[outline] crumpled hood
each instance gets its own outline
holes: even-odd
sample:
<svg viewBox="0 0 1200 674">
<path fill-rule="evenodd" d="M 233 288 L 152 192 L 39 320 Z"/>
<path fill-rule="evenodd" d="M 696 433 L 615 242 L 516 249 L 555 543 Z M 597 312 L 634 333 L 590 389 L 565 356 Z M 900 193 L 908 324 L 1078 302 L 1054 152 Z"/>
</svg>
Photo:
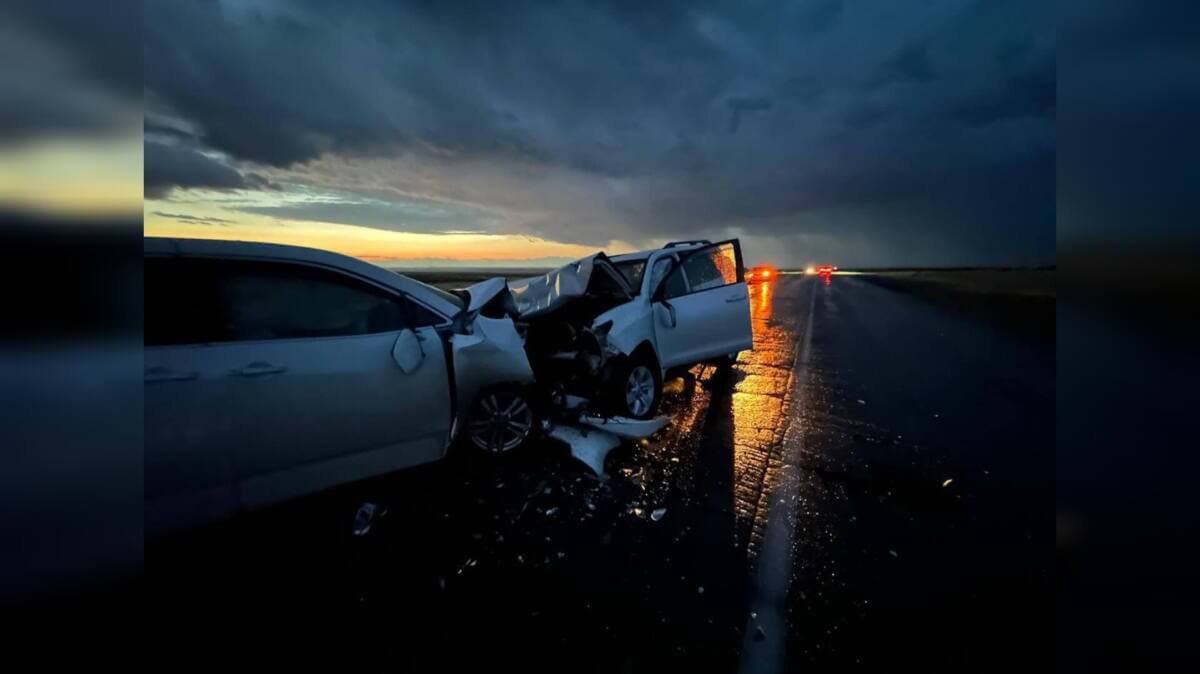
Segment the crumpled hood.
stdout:
<svg viewBox="0 0 1200 674">
<path fill-rule="evenodd" d="M 495 277 L 490 279 L 474 284 L 466 288 L 470 300 L 466 310 L 472 312 L 479 310 L 498 295 L 506 289 L 506 280 L 502 277 Z"/>
<path fill-rule="evenodd" d="M 611 266 L 606 255 L 600 252 L 568 264 L 543 275 L 510 281 L 508 287 L 515 301 L 518 312 L 522 318 L 531 318 L 553 311 L 574 299 L 586 294 L 593 274 L 599 266 Z M 614 273 L 620 278 L 620 273 L 613 269 Z M 621 277 L 620 282 L 625 285 Z"/>
</svg>

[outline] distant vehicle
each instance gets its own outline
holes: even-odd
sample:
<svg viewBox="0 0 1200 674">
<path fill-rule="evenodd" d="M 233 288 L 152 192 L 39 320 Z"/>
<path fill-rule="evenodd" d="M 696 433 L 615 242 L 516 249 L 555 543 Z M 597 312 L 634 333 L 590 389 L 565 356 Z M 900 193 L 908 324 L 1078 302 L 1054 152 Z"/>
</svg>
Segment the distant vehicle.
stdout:
<svg viewBox="0 0 1200 674">
<path fill-rule="evenodd" d="M 821 265 L 816 268 L 816 273 L 823 275 L 831 274 L 836 271 L 837 271 L 837 267 L 833 265 Z"/>
<path fill-rule="evenodd" d="M 530 438 L 537 422 L 528 392 L 533 376 L 521 339 L 504 307 L 504 279 L 492 279 L 455 295 L 351 257 L 300 247 L 226 241 L 145 238 L 144 363 L 145 523 L 150 533 L 202 523 L 340 484 L 441 459 L 461 429 L 474 445 L 492 452 L 510 451 Z"/>
<path fill-rule="evenodd" d="M 761 265 L 753 268 L 746 274 L 747 283 L 759 283 L 772 280 L 778 276 L 778 270 L 772 266 L 768 265 Z"/>
<path fill-rule="evenodd" d="M 609 257 L 601 252 L 540 276 L 508 282 L 526 337 L 526 346 L 539 386 L 566 394 L 600 398 L 606 413 L 643 420 L 655 416 L 662 394 L 662 383 L 667 372 L 710 360 L 735 358 L 738 352 L 753 348 L 747 287 L 738 239 L 720 242 L 698 241 L 674 242 L 660 249 Z"/>
</svg>

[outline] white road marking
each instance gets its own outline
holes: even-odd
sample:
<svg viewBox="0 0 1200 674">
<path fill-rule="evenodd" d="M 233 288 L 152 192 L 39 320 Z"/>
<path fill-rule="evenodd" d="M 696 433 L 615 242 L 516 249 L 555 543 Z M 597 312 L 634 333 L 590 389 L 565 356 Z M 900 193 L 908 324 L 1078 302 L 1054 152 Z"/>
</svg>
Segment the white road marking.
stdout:
<svg viewBox="0 0 1200 674">
<path fill-rule="evenodd" d="M 790 496 L 795 495 L 798 485 L 797 469 L 801 447 L 801 429 L 790 420 L 783 442 L 783 463 L 770 498 L 767 523 L 763 541 L 757 560 L 757 570 L 750 605 L 750 616 L 746 624 L 739 668 L 741 673 L 772 674 L 784 671 L 787 630 L 785 607 L 794 560 L 793 523 L 790 511 L 795 506 Z M 807 376 L 817 285 L 814 280 L 810 285 L 810 304 L 803 337 L 797 345 L 797 354 L 794 360 L 794 378 L 790 413 L 794 420 L 801 404 Z"/>
</svg>

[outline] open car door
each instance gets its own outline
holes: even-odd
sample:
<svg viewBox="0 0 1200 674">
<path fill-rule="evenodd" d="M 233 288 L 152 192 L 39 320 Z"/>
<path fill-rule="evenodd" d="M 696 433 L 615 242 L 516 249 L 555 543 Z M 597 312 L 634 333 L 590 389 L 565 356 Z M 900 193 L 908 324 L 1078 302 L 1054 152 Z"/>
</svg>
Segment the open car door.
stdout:
<svg viewBox="0 0 1200 674">
<path fill-rule="evenodd" d="M 705 246 L 682 254 L 679 263 L 668 274 L 653 296 L 654 328 L 663 368 L 690 364 L 752 348 L 752 335 L 748 295 L 739 241 L 734 239 Z"/>
</svg>

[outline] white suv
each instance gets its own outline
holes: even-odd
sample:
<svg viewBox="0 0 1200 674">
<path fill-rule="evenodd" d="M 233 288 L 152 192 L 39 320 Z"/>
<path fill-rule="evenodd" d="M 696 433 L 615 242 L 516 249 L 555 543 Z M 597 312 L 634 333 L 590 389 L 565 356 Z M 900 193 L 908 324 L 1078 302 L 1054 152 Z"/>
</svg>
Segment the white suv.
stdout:
<svg viewBox="0 0 1200 674">
<path fill-rule="evenodd" d="M 544 275 L 509 283 L 526 337 L 526 349 L 541 387 L 558 386 L 564 393 L 595 397 L 597 390 L 608 412 L 641 420 L 654 416 L 660 403 L 663 379 L 668 370 L 687 367 L 704 361 L 734 358 L 738 352 L 753 348 L 748 295 L 739 241 L 735 239 L 716 243 L 705 241 L 676 242 L 659 249 L 611 257 L 599 253 Z"/>
<path fill-rule="evenodd" d="M 503 452 L 523 443 L 536 428 L 528 393 L 533 374 L 511 318 L 496 306 L 504 280 L 493 280 L 457 296 L 353 258 L 308 248 L 227 241 L 146 238 L 144 265 L 145 309 L 145 522 L 149 533 L 201 523 L 331 486 L 440 459 L 459 428 L 480 448 Z"/>
</svg>

